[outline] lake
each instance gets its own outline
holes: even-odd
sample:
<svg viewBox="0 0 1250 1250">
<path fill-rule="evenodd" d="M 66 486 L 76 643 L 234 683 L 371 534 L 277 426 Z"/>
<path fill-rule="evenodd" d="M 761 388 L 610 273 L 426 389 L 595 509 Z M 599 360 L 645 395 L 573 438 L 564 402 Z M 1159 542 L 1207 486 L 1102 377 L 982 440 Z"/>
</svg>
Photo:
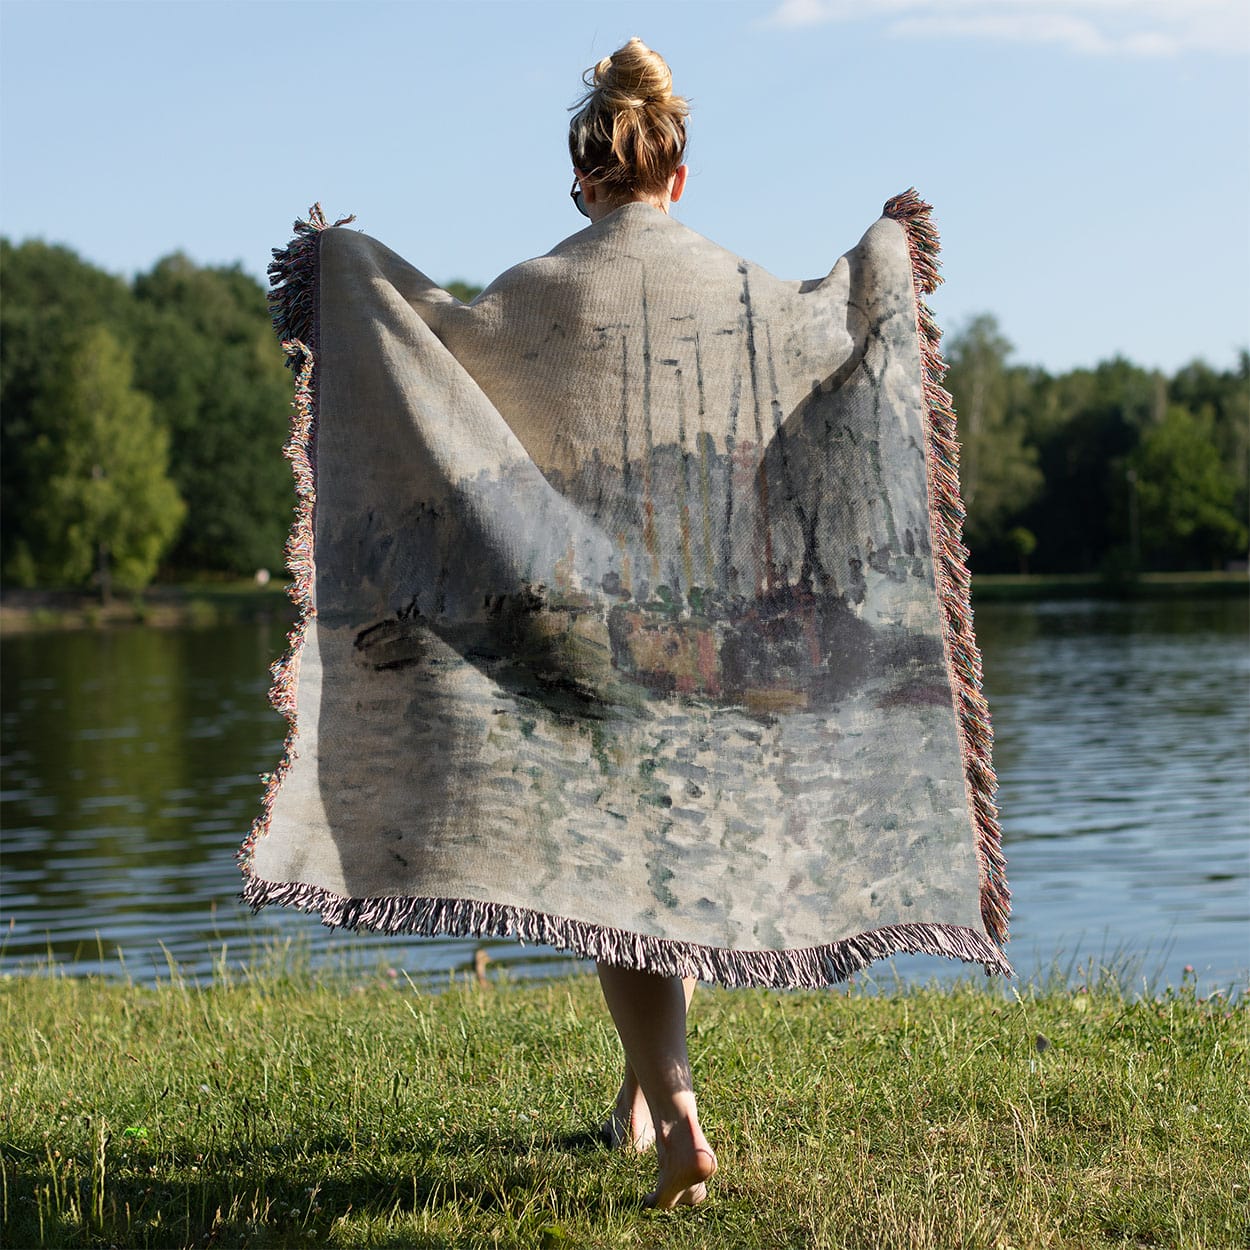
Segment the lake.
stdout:
<svg viewBox="0 0 1250 1250">
<path fill-rule="evenodd" d="M 470 966 L 479 945 L 514 976 L 543 975 L 579 966 L 564 955 L 507 942 L 332 934 L 311 917 L 275 908 L 254 917 L 238 901 L 237 849 L 258 804 L 261 774 L 280 754 L 284 723 L 267 705 L 268 665 L 284 646 L 284 624 L 272 622 L 169 630 L 133 629 L 16 635 L 0 642 L 0 828 L 0 971 L 12 973 L 56 964 L 68 973 L 126 975 L 141 983 L 168 978 L 172 969 L 204 981 L 222 966 L 248 966 L 292 943 L 316 963 L 334 960 L 367 973 L 437 981 Z M 1176 984 L 1188 964 L 1205 988 L 1244 989 L 1250 965 L 1250 604 L 1226 599 L 985 603 L 975 615 L 993 720 L 1013 914 L 1009 955 L 1023 978 L 1059 971 L 1076 980 L 1092 960 L 1113 963 L 1132 980 Z M 875 979 L 924 979 L 961 970 L 940 960 L 913 957 L 878 966 Z"/>
</svg>

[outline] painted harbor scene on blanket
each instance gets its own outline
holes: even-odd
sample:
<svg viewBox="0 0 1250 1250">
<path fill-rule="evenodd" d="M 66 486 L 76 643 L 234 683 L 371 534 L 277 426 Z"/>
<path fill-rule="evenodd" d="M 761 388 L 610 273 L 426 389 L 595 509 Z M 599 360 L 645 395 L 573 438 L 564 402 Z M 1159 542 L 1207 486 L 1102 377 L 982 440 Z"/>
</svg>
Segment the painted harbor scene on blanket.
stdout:
<svg viewBox="0 0 1250 1250">
<path fill-rule="evenodd" d="M 315 508 L 293 531 L 309 616 L 274 689 L 293 731 L 244 857 L 247 900 L 314 908 L 327 923 L 402 931 L 531 936 L 582 954 L 643 961 L 732 983 L 825 984 L 894 951 L 948 954 L 1003 972 L 1008 896 L 995 812 L 989 736 L 958 528 L 963 513 L 951 466 L 949 397 L 932 383 L 937 337 L 918 295 L 937 283 L 929 206 L 906 192 L 820 282 L 782 282 L 644 205 L 630 205 L 499 278 L 467 307 L 369 236 L 311 215 L 273 265 L 275 319 L 309 399 L 293 443 L 298 477 L 315 477 Z"/>
</svg>

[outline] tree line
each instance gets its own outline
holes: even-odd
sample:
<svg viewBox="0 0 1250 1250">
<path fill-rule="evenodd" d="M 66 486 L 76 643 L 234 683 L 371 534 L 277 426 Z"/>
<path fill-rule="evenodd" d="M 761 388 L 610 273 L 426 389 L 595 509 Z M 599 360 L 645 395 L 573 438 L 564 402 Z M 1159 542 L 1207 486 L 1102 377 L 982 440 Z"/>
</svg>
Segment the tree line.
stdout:
<svg viewBox="0 0 1250 1250">
<path fill-rule="evenodd" d="M 1250 353 L 1242 349 L 1235 369 L 1221 371 L 1195 360 L 1169 377 L 1119 358 L 1054 376 L 1037 367 L 1011 363 L 1013 349 L 991 316 L 976 317 L 947 343 L 947 387 L 954 396 L 962 445 L 960 480 L 968 513 L 964 538 L 973 551 L 973 571 L 1091 572 L 1123 577 L 1137 572 L 1215 569 L 1246 558 L 1250 504 Z"/>
<path fill-rule="evenodd" d="M 245 575 L 280 567 L 293 504 L 290 470 L 279 454 L 288 429 L 291 381 L 271 331 L 264 288 L 238 266 L 206 268 L 176 253 L 129 282 L 104 272 L 64 247 L 0 239 L 0 414 L 0 578 L 6 585 L 140 589 L 157 576 Z M 1235 369 L 1220 371 L 1196 361 L 1169 377 L 1120 359 L 1058 375 L 1012 361 L 1013 351 L 992 317 L 982 315 L 947 340 L 946 351 L 963 444 L 961 473 L 974 571 L 1098 572 L 1207 569 L 1245 558 L 1250 497 L 1250 355 L 1243 351 Z M 454 294 L 469 299 L 477 289 L 453 282 Z"/>
</svg>

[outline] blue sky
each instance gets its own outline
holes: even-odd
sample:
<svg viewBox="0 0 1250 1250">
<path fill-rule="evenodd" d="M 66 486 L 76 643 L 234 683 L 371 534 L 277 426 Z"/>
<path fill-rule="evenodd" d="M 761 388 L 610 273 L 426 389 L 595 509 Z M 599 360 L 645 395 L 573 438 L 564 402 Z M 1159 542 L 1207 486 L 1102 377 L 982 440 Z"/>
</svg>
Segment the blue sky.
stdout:
<svg viewBox="0 0 1250 1250">
<path fill-rule="evenodd" d="M 582 224 L 568 198 L 567 117 L 585 67 L 636 33 L 665 55 L 692 107 L 689 189 L 677 215 L 695 230 L 789 278 L 817 276 L 858 240 L 890 195 L 913 184 L 936 206 L 948 281 L 932 302 L 948 331 L 979 311 L 994 312 L 1021 360 L 1059 371 L 1116 355 L 1169 370 L 1199 355 L 1224 368 L 1250 340 L 1250 86 L 1250 7 L 1241 0 L 674 0 L 659 4 L 560 0 L 146 2 L 0 0 L 0 226 L 9 238 L 63 242 L 102 267 L 128 275 L 179 249 L 203 263 L 239 262 L 258 276 L 295 216 L 319 199 L 329 214 L 345 214 L 436 278 L 484 282 L 516 261 L 544 252 Z"/>
</svg>

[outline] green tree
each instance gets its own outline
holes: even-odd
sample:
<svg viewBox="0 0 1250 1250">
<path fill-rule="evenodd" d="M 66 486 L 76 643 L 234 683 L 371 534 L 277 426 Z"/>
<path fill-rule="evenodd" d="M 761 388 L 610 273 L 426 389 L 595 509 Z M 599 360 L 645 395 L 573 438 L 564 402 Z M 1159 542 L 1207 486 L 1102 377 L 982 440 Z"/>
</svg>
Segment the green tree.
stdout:
<svg viewBox="0 0 1250 1250">
<path fill-rule="evenodd" d="M 179 568 L 250 573 L 261 567 L 280 568 L 293 501 L 290 468 L 280 454 L 290 426 L 291 384 L 281 350 L 274 338 L 263 288 L 238 267 L 204 268 L 177 254 L 163 259 L 134 282 L 138 321 L 142 329 L 136 351 L 137 384 L 152 396 L 171 437 L 170 471 L 188 507 L 187 520 L 170 559 Z"/>
<path fill-rule="evenodd" d="M 1163 377 L 1119 358 L 1099 364 L 1094 370 L 1079 369 L 1046 381 L 1033 397 L 1027 422 L 1037 447 L 1045 487 L 1019 521 L 1039 539 L 1033 569 L 1046 572 L 1095 572 L 1112 562 L 1125 563 L 1130 546 L 1130 489 L 1126 477 L 1127 459 L 1152 421 L 1160 419 L 1167 399 Z"/>
<path fill-rule="evenodd" d="M 1035 535 L 1029 530 L 1022 526 L 1016 526 L 1011 529 L 1006 536 L 1007 543 L 1015 553 L 1019 561 L 1019 571 L 1023 574 L 1028 574 L 1028 562 L 1030 557 L 1036 549 L 1037 543 Z"/>
<path fill-rule="evenodd" d="M 74 344 L 93 327 L 107 324 L 122 342 L 129 342 L 134 302 L 127 284 L 84 261 L 67 248 L 30 240 L 16 247 L 0 238 L 0 269 L 3 273 L 3 299 L 0 303 L 0 442 L 0 571 L 6 580 L 28 584 L 33 576 L 31 553 L 42 541 L 33 530 L 42 483 L 30 460 L 40 430 L 36 427 L 35 404 L 40 395 L 55 383 Z"/>
<path fill-rule="evenodd" d="M 1167 409 L 1162 421 L 1148 430 L 1128 461 L 1135 476 L 1142 553 L 1147 563 L 1173 570 L 1193 565 L 1218 566 L 1232 556 L 1244 556 L 1248 530 L 1234 509 L 1237 487 L 1235 473 L 1223 459 L 1212 437 L 1211 418 L 1198 416 L 1175 404 Z"/>
<path fill-rule="evenodd" d="M 483 290 L 481 286 L 468 283 L 461 279 L 456 279 L 447 283 L 444 288 L 457 299 L 464 303 L 470 303 Z"/>
<path fill-rule="evenodd" d="M 1170 401 L 1182 405 L 1202 421 L 1210 421 L 1210 438 L 1218 449 L 1221 460 L 1236 481 L 1235 514 L 1244 520 L 1250 515 L 1250 352 L 1242 350 L 1235 369 L 1220 372 L 1200 361 L 1195 361 L 1181 369 L 1170 382 L 1168 392 Z"/>
<path fill-rule="evenodd" d="M 131 354 L 103 326 L 88 330 L 64 358 L 62 366 L 34 402 L 32 413 L 36 432 L 27 461 L 39 484 L 25 563 L 35 578 L 44 583 L 85 584 L 95 576 L 106 600 L 114 585 L 137 590 L 148 584 L 182 520 L 185 508 L 167 474 L 168 436 L 154 421 L 152 400 L 134 388 Z"/>
<path fill-rule="evenodd" d="M 1007 525 L 1038 493 L 1043 485 L 1035 448 L 1029 444 L 1022 414 L 1032 387 L 1029 371 L 1007 365 L 1012 348 L 991 315 L 980 315 L 950 340 L 947 352 L 949 367 L 945 384 L 954 397 L 961 442 L 960 471 L 961 491 L 968 513 L 964 534 L 981 567 L 994 562 L 995 553 L 1019 555 L 1006 536 Z"/>
</svg>

